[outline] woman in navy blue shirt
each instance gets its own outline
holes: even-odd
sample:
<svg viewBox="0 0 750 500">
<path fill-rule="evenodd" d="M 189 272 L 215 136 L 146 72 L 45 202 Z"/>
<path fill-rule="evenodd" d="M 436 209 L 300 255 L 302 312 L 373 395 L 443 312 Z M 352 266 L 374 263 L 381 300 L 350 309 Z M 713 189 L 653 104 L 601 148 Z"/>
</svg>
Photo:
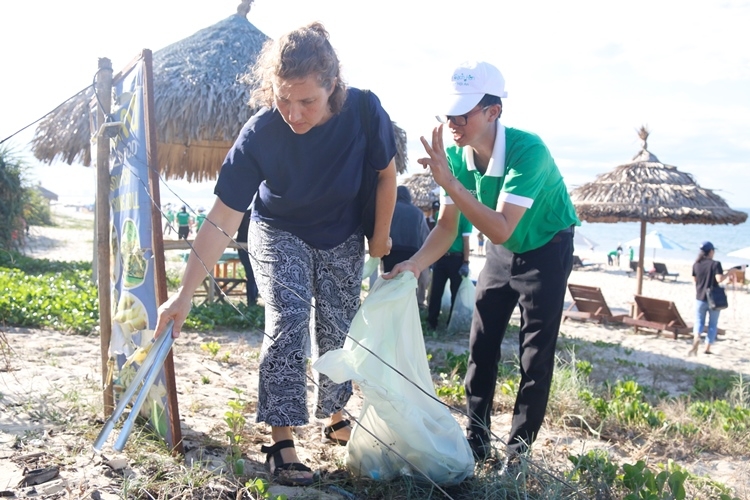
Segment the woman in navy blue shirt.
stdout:
<svg viewBox="0 0 750 500">
<path fill-rule="evenodd" d="M 375 228 L 368 245 L 370 256 L 381 257 L 390 253 L 390 224 L 396 198 L 395 141 L 391 121 L 375 95 L 346 87 L 341 77 L 338 60 L 324 26 L 314 22 L 264 45 L 250 80 L 256 85 L 250 104 L 261 108 L 244 126 L 221 169 L 215 189 L 217 199 L 196 238 L 179 291 L 160 308 L 158 332 L 173 318 L 176 337 L 191 307 L 193 293 L 205 276 L 205 268 L 211 268 L 227 246 L 229 234 L 234 234 L 248 205 L 255 203 L 248 237 L 249 251 L 259 290 L 265 304 L 266 331 L 261 356 L 257 420 L 271 425 L 273 446 L 263 447 L 269 470 L 282 484 L 305 485 L 313 482 L 312 470 L 298 461 L 291 428 L 307 424 L 305 340 L 311 336 L 313 357 L 343 346 L 351 322 L 358 308 L 364 253 L 364 241 L 357 195 L 365 167 L 378 170 Z M 352 429 L 341 413 L 351 394 L 351 383 L 336 384 L 322 374 L 315 373 L 316 418 L 328 418 L 324 433 L 331 443 L 346 444 Z M 310 331 L 311 301 L 315 298 L 314 329 Z"/>
<path fill-rule="evenodd" d="M 693 345 L 688 355 L 696 355 L 700 341 L 700 337 L 706 328 L 706 316 L 708 316 L 708 325 L 705 342 L 705 353 L 710 354 L 711 345 L 716 341 L 720 311 L 709 308 L 707 297 L 708 290 L 726 279 L 727 275 L 723 270 L 721 262 L 714 260 L 715 248 L 709 240 L 702 243 L 698 257 L 693 265 L 692 274 L 696 290 L 696 319 L 693 332 L 694 336 Z"/>
</svg>

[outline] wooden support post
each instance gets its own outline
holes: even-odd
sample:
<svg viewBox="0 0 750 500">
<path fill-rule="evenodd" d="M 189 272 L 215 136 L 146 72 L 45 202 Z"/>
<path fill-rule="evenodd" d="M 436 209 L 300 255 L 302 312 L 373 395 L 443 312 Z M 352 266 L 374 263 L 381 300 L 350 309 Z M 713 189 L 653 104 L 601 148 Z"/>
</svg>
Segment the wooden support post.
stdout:
<svg viewBox="0 0 750 500">
<path fill-rule="evenodd" d="M 110 142 L 108 136 L 98 136 L 99 130 L 93 130 L 92 135 L 96 142 L 96 164 L 97 180 L 96 203 L 96 218 L 97 280 L 99 304 L 101 360 L 104 414 L 105 418 L 112 414 L 114 407 L 114 398 L 112 382 L 108 377 L 109 367 L 109 352 L 112 320 L 111 314 L 110 251 L 110 207 L 109 203 L 110 183 L 110 166 L 109 162 Z M 95 89 L 98 97 L 97 122 L 100 128 L 111 111 L 112 81 L 113 72 L 111 61 L 106 58 L 99 58 Z"/>
<path fill-rule="evenodd" d="M 144 63 L 144 119 L 146 130 L 146 141 L 147 163 L 149 170 L 149 187 L 152 200 L 151 210 L 152 244 L 154 263 L 154 274 L 157 303 L 162 304 L 168 299 L 167 283 L 165 269 L 164 243 L 161 223 L 159 179 L 157 157 L 157 146 L 153 83 L 152 56 L 151 50 L 146 49 L 141 52 Z M 171 349 L 164 361 L 163 367 L 165 378 L 169 419 L 168 423 L 173 441 L 173 452 L 184 454 L 181 432 L 175 377 L 173 354 Z"/>
</svg>

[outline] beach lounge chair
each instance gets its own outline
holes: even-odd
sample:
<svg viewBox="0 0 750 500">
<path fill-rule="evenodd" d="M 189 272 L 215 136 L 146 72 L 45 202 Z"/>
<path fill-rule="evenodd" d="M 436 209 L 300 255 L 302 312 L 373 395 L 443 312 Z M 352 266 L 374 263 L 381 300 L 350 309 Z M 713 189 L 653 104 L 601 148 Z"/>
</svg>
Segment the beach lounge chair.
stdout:
<svg viewBox="0 0 750 500">
<path fill-rule="evenodd" d="M 587 263 L 589 264 L 584 263 L 579 256 L 573 254 L 573 270 L 585 270 L 586 268 L 593 269 L 598 269 L 600 264 L 594 263 Z"/>
<path fill-rule="evenodd" d="M 639 295 L 634 296 L 638 311 L 638 315 L 634 318 L 627 316 L 622 317 L 622 322 L 635 328 L 636 334 L 639 328 L 656 330 L 658 334 L 664 331 L 671 332 L 676 340 L 680 334 L 692 336 L 693 326 L 686 323 L 682 318 L 675 304 L 671 301 L 647 297 Z M 718 334 L 724 334 L 725 330 L 719 329 Z"/>
<path fill-rule="evenodd" d="M 653 262 L 653 270 L 649 272 L 649 277 L 653 279 L 656 278 L 660 279 L 663 281 L 668 277 L 676 281 L 679 273 L 670 273 L 664 263 Z"/>
<path fill-rule="evenodd" d="M 572 298 L 572 304 L 563 313 L 563 321 L 569 318 L 580 320 L 592 320 L 605 323 L 622 321 L 623 315 L 614 316 L 606 303 L 600 288 L 582 285 L 578 285 L 569 283 L 568 288 Z"/>
<path fill-rule="evenodd" d="M 727 272 L 726 288 L 739 289 L 747 289 L 745 274 L 745 269 L 730 268 Z"/>
</svg>

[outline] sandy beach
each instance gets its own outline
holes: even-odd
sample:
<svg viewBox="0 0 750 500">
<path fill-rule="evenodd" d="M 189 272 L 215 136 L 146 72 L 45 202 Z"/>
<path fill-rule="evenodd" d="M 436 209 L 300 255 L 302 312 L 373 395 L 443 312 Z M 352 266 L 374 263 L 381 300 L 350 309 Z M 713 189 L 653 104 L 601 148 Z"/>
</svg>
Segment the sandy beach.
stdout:
<svg viewBox="0 0 750 500">
<path fill-rule="evenodd" d="M 122 459 L 132 473 L 139 473 L 128 452 L 91 455 L 90 443 L 102 422 L 92 422 L 88 435 L 65 436 L 65 432 L 39 422 L 28 410 L 33 394 L 62 394 L 74 387 L 94 407 L 101 404 L 95 381 L 100 379 L 99 343 L 97 336 L 77 336 L 40 330 L 4 329 L 14 354 L 12 371 L 0 373 L 0 391 L 5 395 L 0 429 L 0 490 L 11 489 L 22 475 L 24 465 L 17 457 L 37 452 L 60 458 L 74 441 L 81 450 L 64 459 L 76 465 L 63 468 L 64 487 L 69 489 L 73 486 L 88 494 L 95 488 L 101 498 L 116 498 L 111 460 Z M 595 365 L 603 358 L 628 355 L 634 364 L 629 372 L 611 373 L 612 377 L 628 376 L 661 390 L 675 394 L 688 392 L 693 379 L 679 370 L 662 371 L 659 367 L 674 366 L 689 369 L 704 367 L 734 371 L 750 377 L 750 292 L 729 290 L 729 309 L 722 311 L 719 326 L 727 330 L 714 347 L 711 355 L 686 356 L 691 340 L 685 335 L 674 341 L 671 335 L 644 331 L 635 334 L 632 328 L 619 325 L 601 325 L 591 322 L 566 321 L 561 328 L 560 351 L 576 343 L 584 347 Z M 208 436 L 223 436 L 221 417 L 234 387 L 241 387 L 252 401 L 257 391 L 257 354 L 259 335 L 245 335 L 234 332 L 222 332 L 215 334 L 185 333 L 176 344 L 176 373 L 183 428 L 187 443 L 194 447 Z M 555 422 L 544 426 L 535 447 L 535 458 L 565 468 L 568 453 L 581 453 L 592 448 L 605 448 L 624 461 L 642 459 L 665 462 L 666 458 L 647 444 L 635 444 L 622 448 Z M 34 257 L 61 260 L 90 260 L 93 253 L 93 236 L 90 230 L 73 227 L 31 228 L 26 254 Z M 603 264 L 572 272 L 569 282 L 600 287 L 614 314 L 629 313 L 637 282 L 624 271 Z M 679 463 L 697 474 L 705 474 L 734 487 L 739 498 L 747 498 L 750 492 L 750 463 L 742 459 L 699 453 L 696 457 Z M 666 261 L 669 271 L 679 273 L 676 282 L 644 279 L 643 295 L 674 301 L 684 320 L 689 324 L 694 322 L 694 289 L 691 276 L 691 262 Z M 319 444 L 319 423 L 312 423 L 300 430 L 301 457 L 314 467 L 327 467 L 344 457 L 345 449 L 332 449 Z M 261 474 L 263 458 L 257 448 L 268 438 L 265 426 L 252 424 L 249 416 L 247 426 L 252 437 L 243 450 L 253 462 L 253 467 Z M 237 362 L 222 363 L 208 357 L 199 344 L 217 339 Z M 427 340 L 427 351 L 442 349 L 463 352 L 469 343 L 465 336 L 446 340 Z M 493 427 L 500 434 L 507 432 L 511 415 L 499 411 L 493 418 Z M 504 356 L 512 356 L 517 349 L 515 337 L 510 336 L 504 343 Z M 77 361 L 74 371 L 56 361 L 74 353 Z M 477 274 L 483 264 L 483 257 L 472 256 L 472 274 Z M 70 218 L 91 221 L 92 214 L 66 211 Z M 361 400 L 356 395 L 348 409 L 356 416 Z M 31 433 L 39 437 L 31 440 L 18 438 Z M 21 449 L 16 448 L 20 439 L 25 443 Z"/>
</svg>

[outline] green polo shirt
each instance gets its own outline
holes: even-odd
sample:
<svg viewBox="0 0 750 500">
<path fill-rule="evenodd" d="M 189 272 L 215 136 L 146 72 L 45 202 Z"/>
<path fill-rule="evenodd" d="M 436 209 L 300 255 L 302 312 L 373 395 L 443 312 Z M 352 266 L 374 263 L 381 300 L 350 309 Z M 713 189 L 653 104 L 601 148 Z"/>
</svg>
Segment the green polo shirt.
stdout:
<svg viewBox="0 0 750 500">
<path fill-rule="evenodd" d="M 448 251 L 450 253 L 459 252 L 463 253 L 463 236 L 471 234 L 473 227 L 471 223 L 463 214 L 459 212 L 458 235 Z"/>
<path fill-rule="evenodd" d="M 189 225 L 190 219 L 190 214 L 186 212 L 181 211 L 176 214 L 176 218 L 179 226 L 185 226 Z"/>
<path fill-rule="evenodd" d="M 462 148 L 455 145 L 447 148 L 446 152 L 450 168 L 454 176 L 483 204 L 496 210 L 500 201 L 522 206 L 527 209 L 510 238 L 503 245 L 513 253 L 525 253 L 547 244 L 557 232 L 573 225 L 580 225 L 561 174 L 545 144 L 537 135 L 513 128 L 506 128 L 498 122 L 495 143 L 491 159 L 485 174 L 481 174 L 474 165 L 473 151 L 470 147 Z M 453 203 L 444 191 L 445 203 Z"/>
<path fill-rule="evenodd" d="M 204 222 L 207 216 L 205 213 L 199 213 L 196 217 L 196 223 L 197 229 L 195 230 L 199 230 Z"/>
</svg>

